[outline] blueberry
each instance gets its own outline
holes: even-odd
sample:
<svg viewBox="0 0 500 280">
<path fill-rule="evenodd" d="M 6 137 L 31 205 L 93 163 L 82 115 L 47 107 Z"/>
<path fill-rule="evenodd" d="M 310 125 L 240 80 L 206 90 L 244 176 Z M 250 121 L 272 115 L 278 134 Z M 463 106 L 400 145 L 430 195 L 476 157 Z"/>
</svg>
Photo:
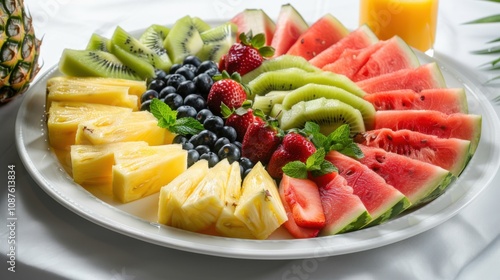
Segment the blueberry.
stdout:
<svg viewBox="0 0 500 280">
<path fill-rule="evenodd" d="M 198 135 L 198 134 L 194 135 L 188 140 L 188 142 L 193 144 L 194 147 L 198 146 L 199 144 L 200 146 L 200 139 L 201 139 Z"/>
<path fill-rule="evenodd" d="M 195 147 L 195 150 L 201 155 L 205 154 L 212 151 L 210 149 L 208 146 L 204 145 L 199 145 Z"/>
<path fill-rule="evenodd" d="M 218 136 L 220 137 L 224 137 L 228 138 L 231 143 L 237 140 L 237 133 L 235 129 L 231 126 L 223 126 L 219 131 Z"/>
<path fill-rule="evenodd" d="M 148 100 L 150 100 L 154 98 L 158 98 L 159 96 L 158 92 L 157 91 L 152 89 L 147 89 L 141 96 L 141 103 L 143 103 Z"/>
<path fill-rule="evenodd" d="M 208 109 L 202 109 L 200 110 L 199 110 L 197 115 L 196 118 L 199 122 L 203 124 L 206 119 L 211 116 L 213 116 L 213 113 Z"/>
<path fill-rule="evenodd" d="M 207 74 L 206 73 L 202 73 L 194 78 L 193 81 L 194 84 L 199 93 L 203 95 L 207 96 L 213 84 L 213 79 Z"/>
<path fill-rule="evenodd" d="M 218 153 L 221 148 L 225 145 L 230 143 L 229 139 L 228 139 L 225 137 L 221 137 L 217 139 L 213 147 L 213 151 Z"/>
<path fill-rule="evenodd" d="M 216 63 L 214 61 L 208 60 L 207 61 L 203 61 L 198 67 L 196 74 L 199 75 L 203 73 L 206 73 L 206 71 L 213 71 L 217 72 L 218 71 L 218 67 Z"/>
<path fill-rule="evenodd" d="M 197 89 L 193 81 L 187 80 L 182 82 L 181 82 L 177 88 L 177 93 L 181 95 L 184 98 L 188 96 L 189 94 L 193 94 L 197 92 Z"/>
<path fill-rule="evenodd" d="M 254 164 L 251 160 L 245 157 L 241 157 L 239 160 L 240 166 L 245 170 L 253 168 Z"/>
<path fill-rule="evenodd" d="M 173 64 L 170 69 L 169 72 L 169 74 L 174 74 L 181 66 L 182 68 L 182 64 Z"/>
<path fill-rule="evenodd" d="M 191 70 L 193 69 L 187 65 L 184 65 L 178 69 L 175 73 L 175 74 L 179 74 L 185 77 L 186 80 L 191 80 L 195 77 L 195 73 Z"/>
<path fill-rule="evenodd" d="M 175 88 L 177 88 L 181 82 L 186 81 L 186 79 L 183 75 L 177 74 L 172 74 L 168 79 L 166 86 L 171 86 Z"/>
<path fill-rule="evenodd" d="M 140 110 L 143 111 L 150 111 L 150 108 L 151 100 L 146 100 L 146 101 L 141 103 Z"/>
<path fill-rule="evenodd" d="M 148 87 L 148 89 L 150 89 L 154 90 L 158 92 L 162 90 L 166 85 L 165 81 L 161 79 L 155 79 L 151 81 Z"/>
<path fill-rule="evenodd" d="M 184 104 L 190 106 L 191 106 L 196 109 L 197 113 L 198 112 L 201 110 L 206 108 L 206 103 L 205 99 L 201 96 L 197 94 L 191 94 L 187 96 L 186 96 L 184 100 Z"/>
<path fill-rule="evenodd" d="M 241 151 L 242 149 L 242 143 L 238 141 L 234 141 L 233 144 L 235 144 Z"/>
<path fill-rule="evenodd" d="M 208 152 L 208 153 L 201 155 L 200 158 L 201 159 L 207 160 L 208 162 L 209 167 L 213 167 L 214 166 L 219 162 L 219 158 L 218 158 L 217 154 L 216 154 L 212 152 Z"/>
<path fill-rule="evenodd" d="M 188 150 L 187 155 L 187 166 L 189 167 L 193 165 L 193 164 L 199 160 L 200 156 L 197 150 L 191 149 L 192 150 Z"/>
<path fill-rule="evenodd" d="M 252 169 L 246 169 L 243 174 L 242 179 L 244 179 Z"/>
<path fill-rule="evenodd" d="M 176 93 L 176 88 L 175 88 L 171 86 L 166 86 L 166 87 L 162 89 L 159 93 L 159 97 L 157 98 L 162 99 L 163 99 L 170 93 Z"/>
<path fill-rule="evenodd" d="M 155 71 L 155 79 L 164 80 L 167 74 L 164 70 L 158 69 L 156 70 Z"/>
<path fill-rule="evenodd" d="M 205 145 L 212 148 L 217 140 L 217 135 L 213 132 L 209 130 L 202 130 L 198 135 L 198 136 L 200 139 L 199 145 Z"/>
<path fill-rule="evenodd" d="M 172 110 L 176 110 L 184 104 L 183 99 L 179 94 L 175 93 L 169 93 L 164 99 L 164 103 L 166 103 Z"/>
<path fill-rule="evenodd" d="M 226 144 L 219 150 L 218 155 L 219 159 L 223 160 L 221 159 L 227 158 L 227 160 L 231 163 L 239 160 L 241 156 L 241 152 L 239 148 L 230 142 L 229 144 Z"/>
<path fill-rule="evenodd" d="M 200 59 L 197 57 L 193 55 L 189 55 L 184 58 L 183 63 L 184 65 L 188 64 L 195 65 L 193 66 L 197 67 L 202 63 Z"/>
<path fill-rule="evenodd" d="M 172 143 L 175 144 L 182 144 L 187 142 L 188 141 L 187 137 L 186 137 L 182 135 L 176 135 L 173 140 Z"/>
<path fill-rule="evenodd" d="M 195 148 L 193 144 L 190 142 L 184 142 L 186 143 L 182 143 L 182 149 L 185 150 L 190 150 Z"/>
<path fill-rule="evenodd" d="M 224 121 L 221 117 L 217 116 L 211 116 L 206 119 L 203 124 L 204 128 L 211 131 L 216 133 L 220 130 L 221 130 L 224 125 Z"/>
<path fill-rule="evenodd" d="M 183 105 L 177 108 L 177 118 L 190 117 L 191 117 L 195 118 L 197 113 L 197 112 L 193 107 L 185 105 Z"/>
</svg>

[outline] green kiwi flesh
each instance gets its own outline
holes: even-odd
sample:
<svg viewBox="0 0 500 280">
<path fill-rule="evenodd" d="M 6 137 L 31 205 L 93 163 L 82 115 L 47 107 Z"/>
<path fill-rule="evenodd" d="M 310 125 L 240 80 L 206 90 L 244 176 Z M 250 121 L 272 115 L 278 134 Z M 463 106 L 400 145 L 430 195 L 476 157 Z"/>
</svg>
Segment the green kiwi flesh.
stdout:
<svg viewBox="0 0 500 280">
<path fill-rule="evenodd" d="M 192 21 L 195 27 L 198 31 L 200 33 L 202 33 L 211 29 L 212 28 L 211 25 L 206 22 L 200 18 L 198 17 L 192 17 Z"/>
<path fill-rule="evenodd" d="M 253 80 L 258 76 L 263 73 L 290 68 L 296 68 L 301 69 L 307 72 L 320 72 L 321 70 L 311 64 L 304 58 L 300 56 L 290 55 L 285 54 L 277 57 L 266 60 L 258 67 L 255 69 L 242 76 L 242 82 L 246 84 Z"/>
<path fill-rule="evenodd" d="M 169 54 L 172 63 L 177 64 L 181 64 L 186 56 L 198 53 L 203 46 L 203 41 L 198 30 L 193 22 L 192 18 L 189 16 L 184 16 L 175 22 L 165 40 L 163 43 Z"/>
<path fill-rule="evenodd" d="M 153 24 L 144 31 L 139 38 L 139 42 L 141 43 L 156 53 L 163 60 L 169 65 L 169 68 L 172 64 L 166 50 L 163 45 L 163 42 L 167 36 L 170 30 L 168 27 L 161 25 L 157 24 Z"/>
<path fill-rule="evenodd" d="M 362 97 L 366 94 L 357 84 L 345 76 L 329 72 L 307 72 L 304 70 L 297 68 L 290 68 L 286 69 L 273 71 L 263 73 L 247 84 L 251 92 L 250 99 L 257 95 L 263 95 L 274 90 L 293 90 L 310 83 L 320 84 L 334 86 L 341 88 L 357 96 Z"/>
<path fill-rule="evenodd" d="M 276 103 L 278 104 L 274 104 L 269 114 L 269 116 L 278 120 L 279 121 L 281 120 L 281 116 L 282 118 L 284 112 L 282 104 Z"/>
<path fill-rule="evenodd" d="M 95 33 L 93 33 L 86 47 L 86 50 L 96 50 L 108 52 L 110 51 L 110 40 L 107 38 Z"/>
<path fill-rule="evenodd" d="M 203 46 L 197 55 L 202 61 L 209 60 L 218 62 L 222 56 L 227 53 L 232 45 L 236 42 L 237 30 L 237 26 L 232 23 L 226 23 L 219 26 L 210 29 L 199 34 L 203 41 Z"/>
<path fill-rule="evenodd" d="M 283 115 L 280 120 L 280 127 L 284 130 L 295 128 L 302 128 L 306 122 L 311 121 L 317 123 L 320 127 L 320 132 L 327 135 L 343 124 L 349 124 L 350 128 L 352 134 L 358 133 L 366 131 L 361 113 L 360 111 L 345 103 L 334 99 L 319 98 L 311 100 L 298 102 L 289 110 L 283 110 Z"/>
<path fill-rule="evenodd" d="M 255 96 L 255 97 L 252 104 L 252 108 L 255 109 L 260 109 L 263 113 L 268 114 L 270 113 L 272 109 L 275 104 L 281 104 L 283 101 L 285 97 L 289 92 L 290 91 L 272 91 L 262 96 Z"/>
<path fill-rule="evenodd" d="M 329 99 L 335 99 L 350 105 L 361 112 L 366 128 L 371 130 L 374 126 L 375 114 L 375 109 L 371 103 L 339 87 L 316 84 L 308 84 L 292 91 L 287 94 L 284 97 L 282 101 L 283 109 L 288 110 L 295 104 L 301 101 L 307 101 L 323 97 Z"/>
<path fill-rule="evenodd" d="M 61 56 L 59 64 L 59 70 L 64 74 L 70 76 L 81 76 L 104 77 L 125 79 L 134 80 L 142 80 L 142 78 L 133 70 L 128 66 L 122 63 L 117 57 L 110 53 L 98 50 L 94 51 L 90 50 L 79 50 L 65 49 Z"/>
</svg>

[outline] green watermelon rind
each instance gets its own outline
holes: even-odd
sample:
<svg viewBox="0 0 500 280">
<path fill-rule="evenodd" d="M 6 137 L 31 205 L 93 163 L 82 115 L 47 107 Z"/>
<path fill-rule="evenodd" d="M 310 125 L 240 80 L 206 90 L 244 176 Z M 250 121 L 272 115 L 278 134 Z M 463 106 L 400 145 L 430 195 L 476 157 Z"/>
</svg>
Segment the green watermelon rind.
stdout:
<svg viewBox="0 0 500 280">
<path fill-rule="evenodd" d="M 421 205 L 425 203 L 429 202 L 435 199 L 445 192 L 449 185 L 457 179 L 458 178 L 450 173 L 442 179 L 436 186 L 432 191 L 427 194 L 411 206 L 410 208 L 413 208 L 414 206 Z"/>
<path fill-rule="evenodd" d="M 361 204 L 356 207 L 352 209 L 350 214 L 343 217 L 343 219 L 336 220 L 334 224 L 330 225 L 327 225 L 320 230 L 319 236 L 326 236 L 338 234 L 353 231 L 360 229 L 365 225 L 372 219 L 370 215 L 364 206 Z"/>
<path fill-rule="evenodd" d="M 383 212 L 381 214 L 377 214 L 371 213 L 372 217 L 376 217 L 371 221 L 362 228 L 364 228 L 373 226 L 381 224 L 397 216 L 403 212 L 411 207 L 412 205 L 410 201 L 407 197 L 400 193 L 400 195 L 398 195 L 394 198 L 395 202 L 381 211 L 379 208 L 379 212 Z"/>
<path fill-rule="evenodd" d="M 369 211 L 365 211 L 354 220 L 346 226 L 337 232 L 337 234 L 345 233 L 350 232 L 361 229 L 362 228 L 372 220 L 371 215 L 367 212 Z"/>
</svg>

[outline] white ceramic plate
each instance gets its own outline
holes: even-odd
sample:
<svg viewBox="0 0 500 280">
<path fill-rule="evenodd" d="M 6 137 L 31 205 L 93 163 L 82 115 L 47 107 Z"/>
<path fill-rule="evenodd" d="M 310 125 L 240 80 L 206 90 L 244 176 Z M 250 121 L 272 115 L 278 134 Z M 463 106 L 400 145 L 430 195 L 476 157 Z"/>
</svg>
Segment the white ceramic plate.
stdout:
<svg viewBox="0 0 500 280">
<path fill-rule="evenodd" d="M 452 70 L 449 64 L 437 60 L 449 87 L 462 87 L 466 89 L 470 113 L 483 115 L 482 137 L 476 153 L 463 173 L 447 190 L 442 196 L 420 208 L 381 225 L 346 234 L 302 240 L 288 239 L 284 230 L 279 231 L 268 240 L 245 240 L 217 237 L 189 232 L 156 224 L 157 194 L 128 204 L 121 205 L 96 192 L 90 192 L 73 182 L 49 147 L 47 139 L 45 116 L 45 91 L 46 81 L 51 77 L 60 75 L 56 67 L 52 68 L 34 84 L 25 95 L 16 120 L 16 140 L 19 153 L 24 164 L 39 186 L 58 202 L 79 215 L 101 226 L 134 238 L 163 246 L 191 252 L 228 257 L 252 259 L 285 259 L 308 258 L 338 255 L 371 249 L 399 241 L 418 234 L 438 225 L 450 218 L 471 201 L 490 183 L 500 166 L 500 147 L 497 143 L 500 138 L 500 121 L 484 93 L 480 92 L 477 83 Z M 424 63 L 435 60 L 419 53 L 420 60 Z"/>
</svg>

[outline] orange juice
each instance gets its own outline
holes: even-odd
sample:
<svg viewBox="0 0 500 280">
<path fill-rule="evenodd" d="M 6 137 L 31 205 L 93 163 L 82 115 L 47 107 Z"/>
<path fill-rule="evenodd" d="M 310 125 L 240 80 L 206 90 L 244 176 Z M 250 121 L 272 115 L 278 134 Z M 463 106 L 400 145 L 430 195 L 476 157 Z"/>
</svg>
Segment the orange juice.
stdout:
<svg viewBox="0 0 500 280">
<path fill-rule="evenodd" d="M 426 51 L 432 48 L 434 43 L 437 23 L 438 4 L 438 0 L 360 0 L 360 24 L 367 24 L 381 40 L 386 40 L 397 34 L 410 45 L 422 51 Z"/>
</svg>

